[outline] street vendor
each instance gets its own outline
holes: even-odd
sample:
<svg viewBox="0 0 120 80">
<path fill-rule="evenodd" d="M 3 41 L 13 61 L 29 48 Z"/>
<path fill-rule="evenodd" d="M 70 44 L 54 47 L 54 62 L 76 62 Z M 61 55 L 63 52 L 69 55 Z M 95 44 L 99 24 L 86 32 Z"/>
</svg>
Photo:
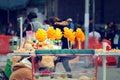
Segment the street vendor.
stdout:
<svg viewBox="0 0 120 80">
<path fill-rule="evenodd" d="M 60 57 L 56 57 L 58 58 L 54 61 L 55 69 L 58 62 L 62 62 L 64 69 L 65 67 L 66 72 L 71 72 L 71 69 L 69 65 L 69 60 L 71 60 L 75 58 L 75 56 L 58 56 Z M 68 26 L 68 22 L 66 21 L 62 21 L 58 18 L 56 17 L 52 17 L 54 18 L 50 18 L 49 20 L 51 24 L 49 24 L 55 27 L 53 28 L 60 28 L 61 30 L 62 32 L 64 28 L 66 26 Z M 62 42 L 62 49 L 68 49 L 68 43 L 67 39 L 63 36 L 61 40 Z M 67 76 L 70 78 L 72 78 L 72 75 L 68 74 Z"/>
<path fill-rule="evenodd" d="M 13 71 L 11 75 L 9 80 L 32 80 L 32 66 L 31 57 L 25 57 L 21 59 L 20 57 L 17 63 L 16 60 L 12 62 L 14 63 L 13 67 Z M 35 59 L 35 66 L 34 64 L 35 71 L 40 71 L 38 72 L 44 73 L 46 71 L 53 72 L 54 68 L 54 56 L 36 56 Z M 40 76 L 47 76 L 43 74 L 43 75 Z"/>
<path fill-rule="evenodd" d="M 14 64 L 13 69 L 13 73 L 11 75 L 9 80 L 32 80 L 32 69 L 30 59 L 30 57 L 26 57 L 28 58 L 25 58 L 21 61 L 18 63 Z"/>
</svg>

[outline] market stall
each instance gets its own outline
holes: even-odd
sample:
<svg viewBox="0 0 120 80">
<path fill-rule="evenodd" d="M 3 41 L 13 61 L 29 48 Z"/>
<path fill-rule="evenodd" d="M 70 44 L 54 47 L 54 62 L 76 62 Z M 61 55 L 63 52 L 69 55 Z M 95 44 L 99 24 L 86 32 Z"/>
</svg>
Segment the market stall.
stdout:
<svg viewBox="0 0 120 80">
<path fill-rule="evenodd" d="M 57 56 L 71 56 L 69 55 L 75 56 L 73 55 L 78 56 L 87 56 L 91 55 L 94 56 L 94 50 L 84 50 L 70 49 L 61 49 L 63 50 L 59 49 L 57 50 L 36 50 L 35 52 L 37 56 L 49 55 L 52 56 L 52 55 Z M 96 80 L 96 78 L 95 78 L 97 73 L 95 72 L 97 72 L 95 67 L 95 70 L 91 71 L 86 71 L 88 70 L 82 71 L 84 72 L 77 70 L 78 71 L 67 72 L 63 72 L 59 73 L 61 72 L 57 72 L 47 73 L 50 75 L 55 74 L 53 75 L 58 75 L 62 74 L 66 75 L 67 74 L 78 74 L 78 76 L 88 74 L 92 74 L 93 75 L 92 78 L 88 78 L 94 80 L 95 79 Z M 40 74 L 38 75 L 42 74 L 38 72 L 35 72 L 34 67 L 34 63 L 33 65 L 33 75 L 37 75 Z M 66 79 L 68 78 L 64 78 L 62 79 Z M 81 77 L 76 77 L 79 78 Z M 69 78 L 67 79 L 69 80 Z M 74 77 L 73 79 L 75 79 Z"/>
<path fill-rule="evenodd" d="M 44 56 L 45 55 L 54 56 L 52 55 L 57 56 L 66 56 L 70 55 L 83 56 L 90 56 L 88 55 L 96 56 L 95 63 L 96 63 L 95 67 L 96 66 L 94 71 L 96 72 L 82 71 L 78 71 L 77 74 L 83 75 L 84 73 L 84 75 L 88 73 L 87 72 L 89 73 L 87 74 L 91 73 L 95 74 L 96 78 L 97 77 L 98 71 L 97 72 L 98 66 L 98 62 L 96 61 L 98 61 L 97 57 L 102 56 L 103 58 L 103 62 L 102 60 L 103 67 L 102 65 L 103 69 L 103 74 L 102 72 L 103 76 L 103 80 L 106 80 L 107 78 L 106 73 L 107 75 L 106 70 L 106 66 L 107 68 L 106 61 L 107 63 L 106 58 L 108 56 L 120 56 L 120 51 L 118 50 L 113 50 L 105 51 L 101 49 L 97 50 L 79 50 L 73 49 L 63 50 L 60 49 L 56 50 L 36 50 L 35 53 L 37 54 L 30 54 L 28 53 L 26 54 L 18 52 L 20 53 L 12 53 L 8 55 L 11 55 L 11 57 L 14 56 L 34 56 L 32 58 L 33 60 L 35 56 Z M 40 75 L 42 74 L 40 73 L 35 71 L 34 66 L 35 68 L 34 64 L 33 62 L 33 68 L 32 66 L 33 70 L 32 68 L 33 76 Z M 61 74 L 73 74 L 71 73 L 66 72 L 58 73 L 59 72 L 55 72 L 53 73 L 48 73 L 49 75 L 54 74 L 60 75 Z M 69 54 L 70 53 L 72 54 Z M 73 73 L 74 75 L 74 72 Z"/>
<path fill-rule="evenodd" d="M 17 63 L 19 61 L 23 63 L 21 64 L 25 63 L 24 66 L 24 67 L 27 66 L 27 70 L 30 66 L 30 70 L 33 72 L 29 75 L 31 75 L 29 78 L 31 77 L 32 80 L 35 78 L 39 79 L 50 78 L 46 80 L 51 80 L 53 78 L 56 80 L 57 79 L 53 77 L 51 79 L 51 75 L 58 75 L 60 76 L 56 78 L 59 78 L 66 79 L 70 80 L 64 75 L 72 75 L 77 74 L 78 76 L 73 78 L 76 80 L 77 79 L 81 80 L 85 78 L 87 78 L 87 80 L 97 80 L 97 76 L 98 60 L 99 59 L 95 58 L 99 56 L 99 53 L 103 53 L 104 52 L 93 50 L 81 49 L 81 44 L 85 39 L 85 38 L 84 34 L 80 28 L 78 28 L 75 32 L 70 29 L 66 27 L 64 28 L 64 32 L 60 32 L 62 31 L 58 28 L 54 29 L 53 27 L 50 27 L 46 33 L 46 31 L 42 29 L 38 29 L 38 30 L 35 34 L 35 36 L 36 40 L 31 37 L 30 38 L 25 40 L 25 42 L 23 46 L 13 51 L 13 52 L 15 52 L 10 54 L 13 60 L 16 60 L 13 62 Z M 80 68 L 76 68 L 77 70 L 78 71 L 66 72 L 57 72 L 46 70 L 42 72 L 39 72 L 38 66 L 39 64 L 39 69 L 42 65 L 42 68 L 48 66 L 46 67 L 54 68 L 54 60 L 60 56 L 76 56 L 75 60 L 77 60 L 74 64 L 78 62 L 79 63 L 81 56 L 94 56 L 91 58 L 94 58 L 95 64 L 94 70 L 90 71 L 86 70 L 82 71 L 78 69 Z M 68 45 L 68 49 L 61 49 L 61 44 L 62 46 L 61 38 L 64 36 L 68 41 L 69 42 L 65 44 Z M 29 56 L 29 62 L 25 60 L 27 56 L 28 58 Z M 74 49 L 72 48 L 73 46 L 74 45 L 78 46 Z M 88 74 L 94 74 L 94 76 L 88 76 Z M 81 75 L 85 75 L 84 78 L 81 79 Z M 38 57 L 39 61 L 38 60 L 36 64 L 36 57 Z M 30 63 L 30 65 L 28 67 L 28 64 L 26 63 Z M 39 75 L 41 76 L 39 77 L 35 77 Z M 20 56 L 20 58 L 19 58 L 16 56 Z M 103 64 L 104 62 L 106 60 L 103 60 Z M 13 68 L 14 70 L 14 66 L 13 64 Z M 78 65 L 75 67 L 79 67 Z M 72 62 L 71 59 L 70 61 Z M 76 43 L 77 41 L 77 45 Z M 22 58 L 21 60 L 21 56 Z M 16 64 L 15 65 L 16 68 Z M 20 64 L 19 66 L 21 66 Z M 14 75 L 16 75 L 15 73 Z M 43 75 L 44 73 L 44 77 Z M 48 65 L 49 64 L 51 65 Z M 18 68 L 18 65 L 17 66 Z M 23 68 L 23 65 L 22 66 Z"/>
<path fill-rule="evenodd" d="M 14 56 L 31 56 L 32 58 L 32 73 L 33 77 L 32 77 L 33 79 L 31 80 L 38 80 L 43 79 L 41 80 L 45 79 L 44 80 L 47 78 L 47 80 L 53 80 L 51 79 L 57 80 L 61 79 L 63 80 L 67 80 L 65 79 L 69 80 L 73 79 L 78 80 L 76 79 L 83 80 L 81 79 L 92 80 L 97 80 L 97 71 L 96 69 L 98 68 L 94 67 L 94 69 L 93 70 L 89 70 L 85 69 L 84 70 L 80 70 L 80 65 L 75 66 L 78 67 L 77 70 L 74 70 L 73 68 L 72 72 L 64 72 L 66 71 L 60 72 L 56 72 L 58 71 L 52 72 L 39 72 L 35 70 L 35 61 L 34 61 L 36 56 L 47 56 L 45 55 L 50 56 L 72 56 L 70 55 L 75 56 L 94 56 L 95 52 L 94 50 L 86 50 L 70 49 L 57 49 L 53 50 L 52 49 L 48 50 L 37 50 L 36 49 L 35 54 L 30 54 L 26 53 L 28 54 L 22 53 L 12 53 L 8 55 L 12 58 Z M 67 74 L 71 74 L 72 75 L 76 77 L 71 78 L 67 78 L 66 76 Z M 53 78 L 55 77 L 51 78 L 51 75 L 57 75 L 57 77 Z M 41 75 L 43 74 L 48 76 L 42 76 L 38 78 L 38 74 L 39 76 Z M 51 63 L 51 61 L 47 62 L 50 63 Z M 76 64 L 78 64 L 77 62 Z M 96 64 L 98 63 L 94 63 Z M 98 65 L 94 65 L 96 66 Z M 38 79 L 35 79 L 36 78 Z"/>
</svg>

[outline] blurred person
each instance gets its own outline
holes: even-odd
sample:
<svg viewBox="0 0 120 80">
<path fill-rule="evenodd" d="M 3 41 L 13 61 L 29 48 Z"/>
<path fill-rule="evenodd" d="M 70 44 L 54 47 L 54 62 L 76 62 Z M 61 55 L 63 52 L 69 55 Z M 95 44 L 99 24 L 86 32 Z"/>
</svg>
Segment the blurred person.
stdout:
<svg viewBox="0 0 120 80">
<path fill-rule="evenodd" d="M 118 27 L 117 30 L 118 42 L 117 41 L 118 45 L 117 43 L 117 48 L 120 49 L 120 27 Z M 120 68 L 120 56 L 118 56 L 118 61 L 117 59 L 118 64 L 117 62 L 117 68 Z"/>
<path fill-rule="evenodd" d="M 89 33 L 89 37 L 95 37 L 98 43 L 100 37 L 101 37 L 100 33 L 99 32 L 95 30 L 96 31 L 93 31 Z"/>
<path fill-rule="evenodd" d="M 120 27 L 116 25 L 115 31 L 115 35 L 113 41 L 113 45 L 114 43 L 113 48 L 115 49 L 120 49 L 119 45 L 120 45 L 119 40 L 120 42 Z M 119 48 L 118 48 L 118 47 L 119 47 Z"/>
<path fill-rule="evenodd" d="M 118 56 L 118 62 L 117 60 L 118 64 L 117 62 L 117 68 L 120 68 L 120 56 Z M 118 49 L 120 49 L 120 36 L 119 34 L 118 45 Z"/>
<path fill-rule="evenodd" d="M 43 29 L 43 27 L 42 23 L 38 21 L 37 17 L 38 17 L 36 13 L 35 12 L 31 12 L 27 15 L 26 28 L 25 26 L 24 30 L 26 33 L 26 39 L 29 40 L 35 40 L 36 38 L 35 37 L 35 33 L 39 28 Z"/>
<path fill-rule="evenodd" d="M 37 20 L 37 16 L 38 17 L 36 13 L 34 12 L 30 12 L 27 17 L 29 20 L 30 21 L 26 29 L 28 31 L 33 30 L 31 31 L 35 32 L 39 29 L 37 28 L 43 28 L 43 27 L 42 23 Z"/>
<path fill-rule="evenodd" d="M 117 68 L 120 68 L 120 56 L 118 56 L 118 62 L 117 60 L 118 64 L 117 62 Z M 118 45 L 118 49 L 120 49 L 120 37 L 119 35 Z"/>
<path fill-rule="evenodd" d="M 43 26 L 44 30 L 46 30 L 47 31 L 50 26 L 49 24 L 49 20 L 44 20 L 43 22 Z"/>
<path fill-rule="evenodd" d="M 67 21 L 68 23 L 68 27 L 74 31 L 75 31 L 75 26 L 73 22 L 72 18 L 68 18 Z"/>
<path fill-rule="evenodd" d="M 28 17 L 26 17 L 23 23 L 23 30 L 22 28 L 23 32 L 23 35 L 21 36 L 26 37 L 26 31 L 33 31 L 32 27 L 34 26 L 31 26 L 31 25 L 30 21 Z M 20 30 L 18 30 L 18 32 L 17 36 L 21 37 L 20 36 Z"/>
<path fill-rule="evenodd" d="M 26 31 L 27 27 L 29 24 L 30 20 L 27 18 L 26 18 L 23 24 L 23 37 L 26 37 Z"/>
<path fill-rule="evenodd" d="M 5 34 L 8 35 L 14 35 L 14 33 L 13 24 L 10 22 L 9 22 L 6 29 Z"/>
<path fill-rule="evenodd" d="M 54 62 L 55 67 L 55 69 L 58 62 L 62 62 L 63 66 L 64 67 L 66 72 L 71 72 L 71 69 L 69 64 L 69 60 L 71 60 L 75 58 L 75 56 L 60 56 L 56 58 Z M 55 27 L 53 28 L 57 28 L 61 29 L 62 32 L 64 28 L 65 27 L 69 24 L 65 21 L 62 21 L 58 18 L 56 17 L 51 18 L 49 20 L 51 25 Z M 62 49 L 68 49 L 69 48 L 67 39 L 63 36 L 61 40 L 62 40 Z M 72 78 L 72 75 L 68 74 L 67 76 L 70 78 Z"/>
<path fill-rule="evenodd" d="M 120 27 L 118 27 L 117 32 L 118 38 L 119 36 L 118 43 L 118 49 L 120 49 Z"/>
<path fill-rule="evenodd" d="M 30 61 L 30 60 L 27 59 L 29 58 L 26 58 L 22 60 L 21 61 L 16 63 L 12 66 L 13 68 L 12 69 L 13 71 L 11 75 L 10 76 L 9 80 L 32 80 L 32 66 L 30 65 L 32 65 Z"/>
<path fill-rule="evenodd" d="M 116 32 L 116 25 L 114 21 L 110 21 L 110 23 L 109 21 L 105 27 L 106 31 L 106 39 L 110 40 L 111 41 L 111 45 L 113 49 L 114 47 L 114 40 L 113 42 Z"/>
<path fill-rule="evenodd" d="M 119 35 L 120 34 L 116 33 L 114 38 L 113 41 L 113 45 L 114 43 L 113 47 L 114 49 L 118 49 L 119 44 L 120 46 L 119 41 Z M 120 48 L 119 47 L 119 49 L 120 49 Z"/>
</svg>

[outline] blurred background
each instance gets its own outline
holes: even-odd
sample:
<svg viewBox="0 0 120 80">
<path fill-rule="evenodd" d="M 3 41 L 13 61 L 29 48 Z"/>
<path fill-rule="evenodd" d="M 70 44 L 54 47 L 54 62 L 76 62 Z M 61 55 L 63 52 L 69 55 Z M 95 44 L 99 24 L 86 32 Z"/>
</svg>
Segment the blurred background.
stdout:
<svg viewBox="0 0 120 80">
<path fill-rule="evenodd" d="M 34 10 L 38 15 L 41 22 L 46 18 L 48 18 L 52 16 L 56 16 L 63 20 L 68 18 L 70 17 L 72 18 L 74 22 L 81 24 L 85 23 L 84 22 L 85 6 L 85 0 L 0 0 L 0 32 L 3 33 L 4 33 L 4 28 L 5 28 L 7 23 L 10 22 L 12 22 L 14 26 L 15 30 L 19 27 L 17 22 L 17 18 L 23 16 L 21 17 L 25 17 L 29 12 L 29 11 Z M 114 20 L 118 25 L 120 22 L 120 15 L 119 4 L 120 0 L 90 0 L 89 7 L 90 18 L 94 16 L 95 20 L 95 24 L 101 26 L 101 25 Z"/>
</svg>

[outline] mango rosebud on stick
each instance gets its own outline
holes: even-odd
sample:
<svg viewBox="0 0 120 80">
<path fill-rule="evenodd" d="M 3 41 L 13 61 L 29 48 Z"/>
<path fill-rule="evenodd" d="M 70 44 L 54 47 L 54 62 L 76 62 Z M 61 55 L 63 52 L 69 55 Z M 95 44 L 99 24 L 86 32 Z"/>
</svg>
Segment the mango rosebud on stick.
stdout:
<svg viewBox="0 0 120 80">
<path fill-rule="evenodd" d="M 73 31 L 68 28 L 68 27 L 64 27 L 64 36 L 65 38 L 69 38 L 69 37 L 72 32 Z"/>
<path fill-rule="evenodd" d="M 77 39 L 81 41 L 79 42 L 83 42 L 85 39 L 85 35 L 83 31 L 79 28 L 78 27 L 75 34 L 76 38 Z"/>
<path fill-rule="evenodd" d="M 75 33 L 76 38 L 78 42 L 78 47 L 80 50 L 81 46 L 80 47 L 81 43 L 82 42 L 85 40 L 85 36 L 83 32 L 80 28 L 77 28 L 76 32 Z"/>
<path fill-rule="evenodd" d="M 71 43 L 75 40 L 75 32 L 73 32 L 73 30 L 66 27 L 64 29 L 64 37 L 67 38 L 68 42 L 69 49 L 70 47 L 69 40 L 70 42 Z M 71 45 L 71 46 L 72 46 L 73 45 Z"/>
<path fill-rule="evenodd" d="M 55 38 L 56 40 L 60 40 L 61 39 L 63 35 L 62 36 L 62 31 L 58 28 L 56 28 L 55 33 Z"/>
<path fill-rule="evenodd" d="M 38 29 L 38 31 L 36 33 L 36 39 L 40 42 L 42 42 L 46 40 L 47 38 L 47 34 L 45 30 L 43 29 Z"/>
<path fill-rule="evenodd" d="M 49 27 L 48 32 L 47 30 L 47 34 L 48 38 L 52 41 L 55 40 L 55 29 L 53 27 Z"/>
</svg>

